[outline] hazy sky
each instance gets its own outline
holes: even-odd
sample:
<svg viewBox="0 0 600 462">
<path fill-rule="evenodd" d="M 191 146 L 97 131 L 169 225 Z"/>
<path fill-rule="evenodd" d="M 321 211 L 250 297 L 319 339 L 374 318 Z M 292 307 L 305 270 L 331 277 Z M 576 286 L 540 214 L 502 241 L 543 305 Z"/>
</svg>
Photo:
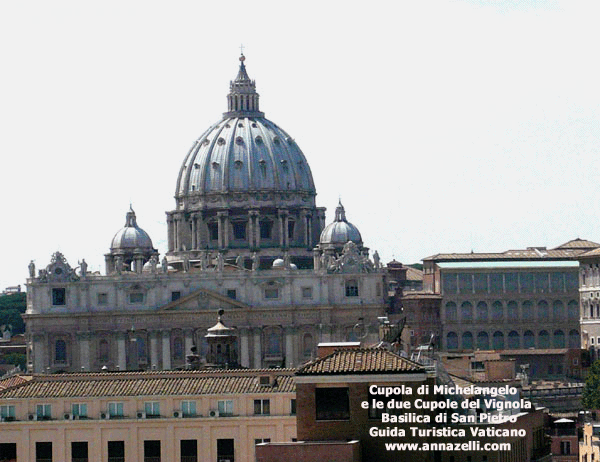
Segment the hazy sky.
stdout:
<svg viewBox="0 0 600 462">
<path fill-rule="evenodd" d="M 498 251 L 535 245 L 553 247 L 578 236 L 600 242 L 597 195 L 600 156 L 599 2 L 595 1 L 479 1 L 453 0 L 399 2 L 307 1 L 298 2 L 110 1 L 53 1 L 0 2 L 0 131 L 3 263 L 0 267 L 0 289 L 25 282 L 28 261 L 34 259 L 39 270 L 47 265 L 54 250 L 62 250 L 73 267 L 84 257 L 93 271 L 101 269 L 113 235 L 122 227 L 131 200 L 139 221 L 162 254 L 166 249 L 165 211 L 173 209 L 177 172 L 190 146 L 225 110 L 229 81 L 236 76 L 240 44 L 244 43 L 248 73 L 256 82 L 265 115 L 293 136 L 309 161 L 316 185 L 318 205 L 328 207 L 328 223 L 340 196 L 350 221 L 359 227 L 366 245 L 380 253 L 384 262 L 395 258 L 408 264 L 439 252 Z"/>
</svg>

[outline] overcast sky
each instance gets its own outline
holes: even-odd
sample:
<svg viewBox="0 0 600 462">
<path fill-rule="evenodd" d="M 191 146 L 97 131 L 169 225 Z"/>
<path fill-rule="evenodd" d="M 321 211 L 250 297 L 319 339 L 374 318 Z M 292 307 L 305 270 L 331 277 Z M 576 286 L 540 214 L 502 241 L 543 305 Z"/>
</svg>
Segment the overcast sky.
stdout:
<svg viewBox="0 0 600 462">
<path fill-rule="evenodd" d="M 52 1 L 0 2 L 0 131 L 3 263 L 0 267 L 0 288 L 24 283 L 30 259 L 43 269 L 56 249 L 63 252 L 73 267 L 84 257 L 92 270 L 100 270 L 114 234 L 124 225 L 129 202 L 162 255 L 166 249 L 165 211 L 173 209 L 177 172 L 190 146 L 225 110 L 229 81 L 236 76 L 241 43 L 245 48 L 247 69 L 261 96 L 261 110 L 296 139 L 311 167 L 318 193 L 317 204 L 328 208 L 328 223 L 340 196 L 349 218 L 361 231 L 365 244 L 387 261 L 394 258 L 408 264 L 439 252 L 499 251 L 530 246 L 555 246 L 577 237 L 600 242 L 598 211 L 600 67 L 598 1 L 450 0 L 400 2 L 304 1 L 300 2 L 108 1 Z"/>
</svg>

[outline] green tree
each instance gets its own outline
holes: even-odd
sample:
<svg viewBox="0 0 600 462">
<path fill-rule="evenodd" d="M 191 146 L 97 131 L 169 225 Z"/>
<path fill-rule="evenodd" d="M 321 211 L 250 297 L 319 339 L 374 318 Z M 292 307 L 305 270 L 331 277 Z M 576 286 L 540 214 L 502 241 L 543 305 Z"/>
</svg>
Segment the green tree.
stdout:
<svg viewBox="0 0 600 462">
<path fill-rule="evenodd" d="M 19 292 L 21 293 L 9 294 L 11 295 L 0 296 L 0 312 L 8 309 L 14 309 L 23 314 L 26 310 L 26 292 Z"/>
<path fill-rule="evenodd" d="M 589 409 L 600 409 L 600 360 L 596 360 L 592 365 L 589 371 L 589 375 L 586 379 L 582 397 L 582 403 L 584 408 Z"/>
<path fill-rule="evenodd" d="M 26 356 L 25 354 L 17 353 L 10 353 L 3 356 L 2 361 L 5 364 L 11 364 L 17 366 L 19 366 L 21 370 L 25 370 L 26 362 Z"/>
</svg>

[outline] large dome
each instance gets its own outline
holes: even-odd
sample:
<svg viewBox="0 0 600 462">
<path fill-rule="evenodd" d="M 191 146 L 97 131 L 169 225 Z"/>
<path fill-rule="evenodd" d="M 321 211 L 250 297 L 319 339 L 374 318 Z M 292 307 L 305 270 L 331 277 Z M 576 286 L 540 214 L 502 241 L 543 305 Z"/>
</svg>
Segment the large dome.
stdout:
<svg viewBox="0 0 600 462">
<path fill-rule="evenodd" d="M 324 226 L 324 209 L 315 206 L 316 191 L 310 168 L 303 153 L 290 135 L 265 117 L 259 109 L 259 98 L 254 81 L 249 79 L 242 54 L 237 77 L 229 83 L 228 110 L 220 121 L 209 128 L 196 141 L 185 157 L 178 175 L 175 194 L 176 209 L 166 213 L 169 230 L 167 259 L 176 269 L 183 265 L 184 259 L 195 264 L 207 258 L 213 258 L 212 252 L 217 250 L 231 260 L 244 256 L 259 259 L 261 267 L 270 268 L 273 261 L 286 253 L 298 267 L 310 267 L 313 263 L 312 251 Z"/>
</svg>

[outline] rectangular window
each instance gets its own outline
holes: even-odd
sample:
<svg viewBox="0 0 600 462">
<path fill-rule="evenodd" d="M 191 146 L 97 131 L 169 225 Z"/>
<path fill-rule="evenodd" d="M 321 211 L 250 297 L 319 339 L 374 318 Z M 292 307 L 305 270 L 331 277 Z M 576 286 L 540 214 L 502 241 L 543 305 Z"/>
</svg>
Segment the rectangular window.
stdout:
<svg viewBox="0 0 600 462">
<path fill-rule="evenodd" d="M 217 461 L 220 462 L 228 461 L 233 462 L 235 453 L 234 446 L 234 439 L 217 439 Z"/>
<path fill-rule="evenodd" d="M 269 438 L 257 438 L 259 439 L 254 439 L 254 442 L 255 446 L 259 444 L 266 443 L 268 443 L 272 440 Z"/>
<path fill-rule="evenodd" d="M 16 443 L 0 443 L 0 460 L 7 461 L 16 461 L 22 459 L 17 459 L 17 447 Z"/>
<path fill-rule="evenodd" d="M 291 407 L 290 414 L 292 415 L 296 415 L 296 399 L 291 399 L 290 404 L 290 409 Z"/>
<path fill-rule="evenodd" d="M 52 442 L 36 442 L 36 462 L 52 462 L 53 458 L 52 457 Z"/>
<path fill-rule="evenodd" d="M 265 288 L 264 295 L 265 299 L 278 299 L 279 297 L 279 289 L 277 288 L 267 288 L 266 290 Z"/>
<path fill-rule="evenodd" d="M 553 273 L 550 273 L 551 282 L 550 280 L 551 285 L 550 290 L 555 293 L 563 293 L 564 291 L 564 273 L 562 272 L 551 272 Z"/>
<path fill-rule="evenodd" d="M 254 414 L 257 415 L 270 415 L 270 400 L 268 399 L 255 399 L 254 402 Z"/>
<path fill-rule="evenodd" d="M 519 284 L 521 293 L 533 293 L 534 289 L 534 282 L 533 273 L 524 272 L 519 274 Z"/>
<path fill-rule="evenodd" d="M 347 280 L 345 284 L 345 296 L 348 297 L 358 297 L 359 295 L 359 291 L 358 282 L 355 280 Z"/>
<path fill-rule="evenodd" d="M 349 391 L 347 387 L 342 388 L 316 388 L 315 391 L 316 415 L 316 420 L 349 420 L 350 416 L 349 405 Z"/>
<path fill-rule="evenodd" d="M 97 296 L 97 301 L 98 305 L 107 305 L 108 303 L 108 294 L 106 293 L 98 293 Z"/>
<path fill-rule="evenodd" d="M 504 291 L 503 282 L 503 274 L 501 273 L 491 273 L 489 276 L 489 284 L 490 292 L 496 294 L 501 293 Z"/>
<path fill-rule="evenodd" d="M 50 420 L 51 418 L 51 405 L 49 404 L 38 404 L 36 407 L 36 413 L 38 420 Z"/>
<path fill-rule="evenodd" d="M 161 462 L 161 440 L 144 440 L 144 462 Z"/>
<path fill-rule="evenodd" d="M 312 287 L 302 287 L 302 298 L 305 299 L 312 299 L 313 295 L 313 291 Z"/>
<path fill-rule="evenodd" d="M 228 289 L 227 292 L 227 297 L 231 299 L 236 300 L 237 296 L 237 294 L 236 289 Z"/>
<path fill-rule="evenodd" d="M 444 294 L 457 294 L 457 273 L 442 273 L 442 285 Z"/>
<path fill-rule="evenodd" d="M 504 277 L 505 283 L 505 288 L 507 293 L 514 293 L 518 292 L 518 277 L 517 273 L 505 273 Z"/>
<path fill-rule="evenodd" d="M 472 274 L 468 273 L 460 273 L 459 276 L 459 292 L 463 294 L 466 293 L 472 293 L 473 291 L 473 287 Z"/>
<path fill-rule="evenodd" d="M 549 273 L 544 272 L 542 273 L 535 273 L 535 280 L 536 292 L 541 293 L 548 293 L 550 288 L 549 283 Z"/>
<path fill-rule="evenodd" d="M 292 240 L 294 237 L 295 222 L 291 221 L 288 221 L 288 239 Z"/>
<path fill-rule="evenodd" d="M 10 421 L 15 420 L 15 406 L 13 405 L 4 405 L 0 406 L 0 418 L 4 421 Z"/>
<path fill-rule="evenodd" d="M 263 239 L 271 239 L 272 233 L 272 223 L 267 221 L 261 221 L 259 227 L 260 225 L 260 238 Z"/>
<path fill-rule="evenodd" d="M 181 411 L 184 417 L 192 417 L 196 416 L 196 401 L 182 401 L 181 404 Z"/>
<path fill-rule="evenodd" d="M 569 455 L 571 454 L 570 443 L 569 441 L 561 441 L 560 444 L 561 455 Z"/>
<path fill-rule="evenodd" d="M 487 274 L 475 273 L 474 276 L 475 289 L 475 293 L 483 294 L 488 292 Z"/>
<path fill-rule="evenodd" d="M 180 444 L 181 454 L 181 462 L 197 462 L 198 458 L 197 440 L 181 440 Z"/>
<path fill-rule="evenodd" d="M 55 306 L 62 306 L 66 304 L 66 289 L 64 288 L 53 288 L 52 291 L 52 304 Z"/>
<path fill-rule="evenodd" d="M 217 241 L 219 236 L 218 228 L 218 224 L 216 223 L 208 223 L 208 227 L 210 239 L 213 241 Z"/>
<path fill-rule="evenodd" d="M 218 403 L 218 407 L 219 415 L 222 416 L 232 416 L 233 414 L 233 400 L 219 400 Z"/>
<path fill-rule="evenodd" d="M 74 403 L 76 404 L 72 404 L 72 412 L 71 412 L 74 417 L 81 419 L 83 418 L 83 419 L 87 418 L 87 404 Z"/>
<path fill-rule="evenodd" d="M 123 417 L 124 415 L 124 403 L 122 402 L 110 402 L 108 405 L 108 412 L 110 417 L 112 418 L 116 418 Z"/>
<path fill-rule="evenodd" d="M 146 417 L 152 418 L 156 418 L 160 417 L 160 406 L 159 402 L 145 402 L 144 405 L 144 410 L 146 414 Z"/>
<path fill-rule="evenodd" d="M 71 452 L 72 462 L 88 462 L 88 442 L 71 442 Z"/>
<path fill-rule="evenodd" d="M 108 441 L 108 460 L 111 462 L 125 462 L 125 448 L 124 441 Z"/>
<path fill-rule="evenodd" d="M 565 278 L 566 290 L 567 292 L 576 291 L 578 290 L 579 283 L 578 272 L 577 270 L 573 272 L 569 272 L 565 273 Z"/>
<path fill-rule="evenodd" d="M 246 238 L 246 223 L 244 222 L 234 222 L 233 225 L 233 229 L 234 239 L 239 240 L 245 240 Z"/>
<path fill-rule="evenodd" d="M 143 293 L 135 292 L 129 294 L 129 303 L 133 304 L 138 303 L 143 303 L 144 298 Z"/>
<path fill-rule="evenodd" d="M 181 292 L 179 291 L 172 291 L 171 294 L 171 301 L 175 301 L 180 299 L 181 295 Z"/>
</svg>

